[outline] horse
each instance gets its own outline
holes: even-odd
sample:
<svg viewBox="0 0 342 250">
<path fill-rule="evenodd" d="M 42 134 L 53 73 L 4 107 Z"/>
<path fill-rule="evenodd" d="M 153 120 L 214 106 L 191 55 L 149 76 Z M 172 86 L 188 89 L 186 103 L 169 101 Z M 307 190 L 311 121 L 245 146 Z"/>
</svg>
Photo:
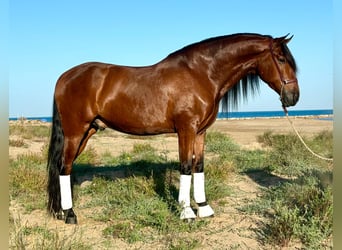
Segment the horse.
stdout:
<svg viewBox="0 0 342 250">
<path fill-rule="evenodd" d="M 99 130 L 107 128 L 134 135 L 155 135 L 165 133 L 176 133 L 178 137 L 180 171 L 178 200 L 180 207 L 180 219 L 187 220 L 214 216 L 214 211 L 207 202 L 205 193 L 204 158 L 205 132 L 216 120 L 221 98 L 228 98 L 229 103 L 236 104 L 240 98 L 257 89 L 260 83 L 259 78 L 278 94 L 283 108 L 295 105 L 299 98 L 299 88 L 296 74 L 297 70 L 296 63 L 287 45 L 292 38 L 287 35 L 277 38 L 267 35 L 248 33 L 241 33 L 210 38 L 187 46 L 170 54 L 158 63 L 149 66 L 135 67 L 96 62 L 89 62 L 73 67 L 62 74 L 57 81 L 54 92 L 52 125 L 47 164 L 48 180 L 47 188 L 48 196 L 47 207 L 49 214 L 69 224 L 77 224 L 77 217 L 73 209 L 71 181 L 72 167 L 74 161 L 82 152 L 91 136 Z M 190 190 L 193 181 L 193 197 L 198 206 L 196 215 L 190 205 Z"/>
</svg>

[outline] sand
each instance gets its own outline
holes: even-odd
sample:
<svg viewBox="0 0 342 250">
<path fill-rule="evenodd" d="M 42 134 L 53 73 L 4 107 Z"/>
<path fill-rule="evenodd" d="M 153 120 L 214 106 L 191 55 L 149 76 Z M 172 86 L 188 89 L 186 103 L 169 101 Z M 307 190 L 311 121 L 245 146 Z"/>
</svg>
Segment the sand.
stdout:
<svg viewBox="0 0 342 250">
<path fill-rule="evenodd" d="M 274 247 L 263 244 L 259 239 L 257 229 L 263 224 L 263 219 L 256 215 L 252 215 L 241 211 L 240 207 L 254 201 L 261 193 L 260 185 L 248 175 L 232 175 L 229 181 L 229 186 L 233 190 L 231 195 L 225 198 L 217 208 L 215 217 L 211 218 L 206 230 L 192 233 L 191 237 L 199 239 L 202 249 L 274 249 Z M 87 217 L 87 212 L 81 207 L 76 207 L 79 222 L 78 226 L 71 226 L 47 216 L 45 210 L 35 210 L 30 213 L 24 212 L 22 206 L 15 200 L 11 200 L 9 210 L 15 221 L 19 218 L 22 225 L 27 227 L 32 226 L 48 227 L 52 230 L 58 229 L 60 239 L 68 238 L 72 236 L 81 239 L 88 244 L 92 243 L 95 249 L 108 249 L 103 246 L 109 246 L 113 249 L 165 249 L 165 242 L 139 242 L 130 244 L 118 238 L 104 238 L 101 231 L 106 227 L 106 223 L 97 222 Z M 263 147 L 256 138 L 269 130 L 275 133 L 294 133 L 286 118 L 259 118 L 253 119 L 217 120 L 210 129 L 210 131 L 219 131 L 230 136 L 236 143 L 245 148 L 254 149 Z M 131 136 L 109 130 L 92 137 L 86 147 L 92 147 L 101 157 L 102 153 L 108 152 L 113 155 L 117 155 L 125 151 L 130 151 L 135 143 L 148 143 L 162 152 L 169 158 L 178 159 L 178 146 L 176 134 L 163 135 L 150 137 L 141 137 Z M 333 129 L 332 119 L 328 120 L 318 119 L 320 117 L 297 117 L 292 119 L 295 126 L 303 136 L 308 137 L 315 135 L 320 132 Z M 41 153 L 42 147 L 48 143 L 48 138 L 41 139 L 37 138 L 24 139 L 26 147 L 9 147 L 9 158 L 16 158 L 19 154 L 34 153 Z M 25 121 L 21 124 L 52 126 L 51 124 L 35 121 Z M 26 242 L 30 244 L 36 240 L 33 236 L 27 236 Z M 300 249 L 301 246 L 295 244 L 286 249 Z M 18 140 L 23 138 L 11 135 L 9 140 Z M 92 209 L 88 208 L 88 212 L 92 213 Z M 11 124 L 20 122 L 9 122 Z"/>
<path fill-rule="evenodd" d="M 275 133 L 294 133 L 289 121 L 285 118 L 252 118 L 250 119 L 236 119 L 218 120 L 210 127 L 208 131 L 219 131 L 229 136 L 238 144 L 243 148 L 252 149 L 257 149 L 263 146 L 258 142 L 257 137 L 268 131 Z M 107 128 L 106 131 L 95 135 L 88 141 L 87 148 L 91 147 L 100 155 L 107 152 L 115 156 L 128 151 L 132 150 L 134 144 L 147 142 L 159 150 L 167 154 L 168 157 L 174 159 L 178 157 L 178 143 L 176 134 L 167 134 L 155 136 L 132 136 L 115 131 Z M 322 131 L 333 131 L 333 119 L 327 119 L 332 116 L 310 116 L 308 117 L 290 117 L 294 125 L 301 135 L 305 137 L 310 137 Z M 9 147 L 9 156 L 13 158 L 20 154 L 31 152 L 34 153 L 39 153 L 44 145 L 48 141 L 40 140 L 24 140 L 27 145 L 25 148 L 19 147 Z M 35 121 L 24 121 L 23 124 L 38 125 L 43 125 L 50 126 L 50 123 Z M 15 136 L 10 136 L 10 139 L 19 139 Z M 10 124 L 20 123 L 11 121 Z"/>
</svg>

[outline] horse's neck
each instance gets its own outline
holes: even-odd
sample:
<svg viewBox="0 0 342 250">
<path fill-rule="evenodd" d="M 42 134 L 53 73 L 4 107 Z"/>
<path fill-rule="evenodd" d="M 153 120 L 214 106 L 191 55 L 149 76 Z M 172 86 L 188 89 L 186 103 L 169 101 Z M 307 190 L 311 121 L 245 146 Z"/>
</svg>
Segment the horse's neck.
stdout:
<svg viewBox="0 0 342 250">
<path fill-rule="evenodd" d="M 217 87 L 218 92 L 216 98 L 221 99 L 224 94 L 231 88 L 240 80 L 245 76 L 250 73 L 255 73 L 257 64 L 263 50 L 255 46 L 255 50 L 251 49 L 254 46 L 244 47 L 243 42 L 240 46 L 231 46 L 224 48 L 217 52 L 210 64 L 208 66 L 209 78 Z M 233 51 L 239 47 L 238 52 Z"/>
</svg>

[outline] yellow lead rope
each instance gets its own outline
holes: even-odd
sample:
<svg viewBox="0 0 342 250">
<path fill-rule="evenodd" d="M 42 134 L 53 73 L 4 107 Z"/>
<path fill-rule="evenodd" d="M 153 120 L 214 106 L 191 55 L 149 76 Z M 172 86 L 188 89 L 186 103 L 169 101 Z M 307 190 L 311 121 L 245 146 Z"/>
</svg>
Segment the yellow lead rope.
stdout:
<svg viewBox="0 0 342 250">
<path fill-rule="evenodd" d="M 288 115 L 288 113 L 286 109 L 284 109 L 284 111 L 288 120 L 290 123 L 293 129 L 307 150 L 315 156 L 323 160 L 329 161 L 333 161 L 333 158 L 327 158 L 320 155 L 312 151 L 307 145 L 304 141 L 303 139 L 297 130 L 294 126 L 292 121 L 291 120 Z"/>
</svg>

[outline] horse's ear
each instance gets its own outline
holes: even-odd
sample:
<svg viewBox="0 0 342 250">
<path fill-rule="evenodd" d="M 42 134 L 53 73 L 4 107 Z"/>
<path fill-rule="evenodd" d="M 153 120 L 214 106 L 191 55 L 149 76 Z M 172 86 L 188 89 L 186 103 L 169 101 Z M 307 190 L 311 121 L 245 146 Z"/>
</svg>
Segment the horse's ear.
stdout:
<svg viewBox="0 0 342 250">
<path fill-rule="evenodd" d="M 283 43 L 287 44 L 288 43 L 290 42 L 294 35 L 290 36 L 289 38 L 285 38 L 283 41 Z"/>
<path fill-rule="evenodd" d="M 282 37 L 276 38 L 275 39 L 276 41 L 280 43 L 284 43 L 286 44 L 291 41 L 292 37 L 293 39 L 293 34 L 291 37 L 287 38 L 289 36 L 289 32 L 288 34 Z"/>
</svg>

